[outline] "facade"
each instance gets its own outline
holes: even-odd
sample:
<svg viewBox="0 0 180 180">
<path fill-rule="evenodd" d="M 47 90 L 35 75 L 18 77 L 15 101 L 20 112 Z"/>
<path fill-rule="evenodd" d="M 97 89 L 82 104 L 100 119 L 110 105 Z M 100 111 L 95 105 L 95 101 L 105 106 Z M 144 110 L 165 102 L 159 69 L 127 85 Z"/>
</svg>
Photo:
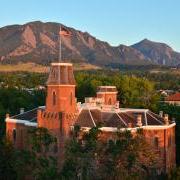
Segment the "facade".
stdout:
<svg viewBox="0 0 180 180">
<path fill-rule="evenodd" d="M 98 87 L 97 93 L 96 97 L 85 98 L 85 103 L 76 102 L 75 91 L 75 81 L 73 73 L 73 66 L 69 63 L 52 63 L 49 76 L 47 83 L 47 90 L 46 105 L 26 112 L 21 112 L 20 114 L 11 117 L 7 114 L 6 121 L 6 133 L 16 148 L 22 149 L 27 147 L 26 141 L 28 129 L 40 127 L 47 128 L 57 139 L 57 151 L 55 153 L 60 163 L 62 162 L 64 145 L 67 138 L 70 138 L 70 133 L 72 130 L 74 125 L 80 125 L 82 131 L 87 131 L 91 128 L 101 124 L 102 138 L 104 140 L 114 139 L 114 135 L 119 129 L 123 130 L 127 129 L 133 132 L 136 132 L 138 128 L 142 128 L 146 138 L 159 152 L 159 156 L 163 161 L 163 165 L 162 170 L 167 171 L 175 166 L 175 123 L 170 120 L 167 114 L 163 115 L 162 112 L 159 116 L 147 109 L 141 109 L 119 108 L 119 103 L 117 100 L 117 90 L 115 86 L 102 86 Z"/>
</svg>

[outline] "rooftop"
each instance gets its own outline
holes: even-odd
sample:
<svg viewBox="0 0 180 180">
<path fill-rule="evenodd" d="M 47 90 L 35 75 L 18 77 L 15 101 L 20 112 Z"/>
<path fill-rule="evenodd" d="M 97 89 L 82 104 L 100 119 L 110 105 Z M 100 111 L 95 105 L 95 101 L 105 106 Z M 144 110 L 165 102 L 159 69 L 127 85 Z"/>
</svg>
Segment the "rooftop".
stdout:
<svg viewBox="0 0 180 180">
<path fill-rule="evenodd" d="M 47 83 L 47 85 L 75 85 L 75 81 L 73 71 L 73 67 L 71 63 L 60 63 L 56 62 L 58 63 L 52 63 L 51 66 L 49 75 Z"/>
<path fill-rule="evenodd" d="M 173 94 L 167 97 L 166 100 L 167 101 L 180 101 L 180 92 Z"/>
<path fill-rule="evenodd" d="M 133 128 L 138 127 L 137 122 L 138 115 L 139 116 L 141 116 L 142 126 L 161 126 L 165 124 L 163 118 L 147 109 L 138 109 L 122 108 L 112 110 L 109 108 L 110 109 L 105 109 L 89 107 L 83 107 L 80 111 L 76 124 L 81 126 L 82 127 L 94 127 L 98 125 L 100 125 L 103 127 L 115 127 L 126 128 L 130 127 Z"/>
</svg>

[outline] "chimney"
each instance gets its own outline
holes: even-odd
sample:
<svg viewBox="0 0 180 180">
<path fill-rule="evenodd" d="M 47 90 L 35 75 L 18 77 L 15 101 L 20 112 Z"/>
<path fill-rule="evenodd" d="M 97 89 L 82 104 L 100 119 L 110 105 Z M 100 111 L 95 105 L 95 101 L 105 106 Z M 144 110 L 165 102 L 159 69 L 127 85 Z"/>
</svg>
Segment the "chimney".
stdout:
<svg viewBox="0 0 180 180">
<path fill-rule="evenodd" d="M 24 112 L 24 108 L 20 108 L 20 114 L 23 114 Z"/>
<path fill-rule="evenodd" d="M 10 117 L 9 113 L 6 113 L 6 118 L 8 119 Z"/>
<path fill-rule="evenodd" d="M 165 125 L 169 125 L 169 118 L 168 114 L 165 114 L 164 117 L 164 121 Z"/>
<path fill-rule="evenodd" d="M 139 114 L 137 116 L 137 124 L 135 124 L 139 127 L 143 126 L 142 125 L 142 116 L 143 115 Z"/>
<path fill-rule="evenodd" d="M 159 111 L 159 115 L 162 119 L 163 117 L 163 111 Z"/>
</svg>

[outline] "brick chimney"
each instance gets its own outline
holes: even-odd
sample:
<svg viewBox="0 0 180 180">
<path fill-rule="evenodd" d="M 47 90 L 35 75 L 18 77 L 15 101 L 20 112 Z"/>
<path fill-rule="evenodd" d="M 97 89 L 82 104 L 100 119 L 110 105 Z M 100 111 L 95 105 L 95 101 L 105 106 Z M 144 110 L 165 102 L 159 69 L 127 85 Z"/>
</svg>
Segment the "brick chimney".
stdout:
<svg viewBox="0 0 180 180">
<path fill-rule="evenodd" d="M 159 111 L 159 115 L 162 119 L 163 117 L 163 111 Z"/>
<path fill-rule="evenodd" d="M 168 114 L 165 114 L 164 117 L 164 121 L 165 125 L 169 125 L 169 118 Z"/>
</svg>

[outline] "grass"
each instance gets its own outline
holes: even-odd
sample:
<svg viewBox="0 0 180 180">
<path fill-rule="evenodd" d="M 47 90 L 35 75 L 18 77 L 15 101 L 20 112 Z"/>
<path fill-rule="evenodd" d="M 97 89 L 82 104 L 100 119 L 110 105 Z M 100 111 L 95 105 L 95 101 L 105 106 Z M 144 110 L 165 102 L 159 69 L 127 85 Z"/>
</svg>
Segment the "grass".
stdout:
<svg viewBox="0 0 180 180">
<path fill-rule="evenodd" d="M 154 69 L 150 70 L 150 73 L 170 73 L 171 74 L 180 75 L 180 70 L 178 69 L 169 68 L 167 69 Z"/>
</svg>

